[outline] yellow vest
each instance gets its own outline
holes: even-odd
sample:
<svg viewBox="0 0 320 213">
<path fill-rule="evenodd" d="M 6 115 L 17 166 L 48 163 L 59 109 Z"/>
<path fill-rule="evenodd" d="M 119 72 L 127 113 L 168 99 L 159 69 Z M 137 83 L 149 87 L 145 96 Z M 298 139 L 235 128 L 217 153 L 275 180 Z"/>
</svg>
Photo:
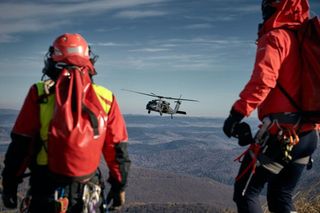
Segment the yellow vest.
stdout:
<svg viewBox="0 0 320 213">
<path fill-rule="evenodd" d="M 47 165 L 48 163 L 47 149 L 48 133 L 50 122 L 52 119 L 54 110 L 55 96 L 54 94 L 50 94 L 50 95 L 46 97 L 45 101 L 42 102 L 44 103 L 40 103 L 40 137 L 43 143 L 43 145 L 39 153 L 38 153 L 36 161 L 38 165 Z M 101 104 L 101 105 L 107 114 L 109 113 L 112 101 L 113 101 L 113 95 L 111 91 L 101 86 L 94 84 L 92 84 L 94 89 Z M 45 94 L 44 87 L 44 82 L 42 81 L 37 83 L 36 84 L 39 98 Z M 105 102 L 107 101 L 108 103 Z"/>
</svg>

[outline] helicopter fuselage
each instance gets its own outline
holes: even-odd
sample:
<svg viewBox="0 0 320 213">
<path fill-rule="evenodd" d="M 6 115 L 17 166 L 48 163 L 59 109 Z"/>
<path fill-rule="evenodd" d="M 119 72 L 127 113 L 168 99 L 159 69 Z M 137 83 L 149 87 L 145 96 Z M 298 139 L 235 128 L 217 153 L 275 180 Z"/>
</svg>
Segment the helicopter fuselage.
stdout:
<svg viewBox="0 0 320 213">
<path fill-rule="evenodd" d="M 152 100 L 147 103 L 146 108 L 149 114 L 151 113 L 151 111 L 159 112 L 160 115 L 164 114 L 163 113 L 172 115 L 171 116 L 172 119 L 173 115 L 174 114 L 184 114 L 185 116 L 186 112 L 184 111 L 179 111 L 179 108 L 181 104 L 181 101 L 189 101 L 198 102 L 197 100 L 189 99 L 182 99 L 181 96 L 181 94 L 179 98 L 161 96 L 153 93 L 148 93 L 140 92 L 132 90 L 122 89 L 131 92 L 137 93 L 142 95 L 153 96 L 151 97 L 155 97 L 159 98 L 157 99 Z M 170 103 L 162 99 L 166 99 L 175 100 L 176 106 L 173 108 L 170 107 Z"/>
<path fill-rule="evenodd" d="M 175 113 L 175 110 L 170 107 L 170 103 L 166 101 L 157 99 L 159 100 L 153 100 L 148 102 L 146 106 L 146 108 L 150 114 L 150 111 L 156 111 L 156 112 L 172 114 Z"/>
</svg>

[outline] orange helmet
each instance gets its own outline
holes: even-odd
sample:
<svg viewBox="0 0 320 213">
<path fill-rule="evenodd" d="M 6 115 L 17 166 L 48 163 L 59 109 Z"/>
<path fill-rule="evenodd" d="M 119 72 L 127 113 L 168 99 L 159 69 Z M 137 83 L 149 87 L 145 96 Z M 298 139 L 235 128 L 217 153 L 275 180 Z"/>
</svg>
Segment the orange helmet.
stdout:
<svg viewBox="0 0 320 213">
<path fill-rule="evenodd" d="M 68 65 L 83 66 L 87 66 L 89 69 L 89 74 L 93 75 L 97 75 L 94 65 L 98 57 L 98 56 L 92 53 L 86 41 L 80 34 L 74 33 L 75 34 L 69 33 L 65 33 L 55 39 L 52 46 L 50 46 L 49 50 L 45 56 L 45 65 L 43 69 L 43 74 L 42 80 L 45 76 L 49 76 L 51 79 L 56 80 L 64 66 Z"/>
<path fill-rule="evenodd" d="M 74 34 L 67 33 L 58 37 L 53 43 L 53 47 L 52 51 L 51 56 L 52 59 L 57 62 L 61 61 L 69 57 L 70 56 L 79 56 L 84 59 L 90 60 L 89 47 L 86 41 L 81 35 L 76 33 Z"/>
</svg>

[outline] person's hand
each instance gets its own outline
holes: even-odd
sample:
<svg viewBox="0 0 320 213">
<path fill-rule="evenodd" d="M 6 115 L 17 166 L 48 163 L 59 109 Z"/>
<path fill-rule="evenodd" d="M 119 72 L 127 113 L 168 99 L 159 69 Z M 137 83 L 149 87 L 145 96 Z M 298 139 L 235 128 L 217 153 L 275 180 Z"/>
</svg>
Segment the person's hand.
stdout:
<svg viewBox="0 0 320 213">
<path fill-rule="evenodd" d="M 17 206 L 17 192 L 18 184 L 14 181 L 6 180 L 6 178 L 4 178 L 2 182 L 3 187 L 2 200 L 5 207 L 11 209 L 15 209 Z"/>
<path fill-rule="evenodd" d="M 111 204 L 111 207 L 108 209 L 111 211 L 117 210 L 121 208 L 121 207 L 125 202 L 125 191 L 114 190 L 111 188 L 107 196 L 107 205 L 109 206 Z M 112 202 L 112 204 L 110 203 Z"/>
<path fill-rule="evenodd" d="M 17 208 L 17 195 L 15 194 L 10 194 L 12 195 L 6 194 L 2 194 L 2 200 L 5 207 L 9 209 L 13 209 Z"/>
<path fill-rule="evenodd" d="M 234 133 L 237 136 L 238 140 L 238 144 L 241 146 L 245 146 L 254 143 L 254 138 L 253 140 L 251 129 L 249 125 L 245 122 L 241 122 L 235 126 Z"/>
<path fill-rule="evenodd" d="M 230 138 L 232 136 L 236 137 L 236 133 L 235 131 L 236 127 L 244 117 L 245 116 L 238 112 L 233 109 L 230 112 L 230 114 L 226 120 L 224 121 L 223 130 L 226 136 L 228 136 Z"/>
</svg>

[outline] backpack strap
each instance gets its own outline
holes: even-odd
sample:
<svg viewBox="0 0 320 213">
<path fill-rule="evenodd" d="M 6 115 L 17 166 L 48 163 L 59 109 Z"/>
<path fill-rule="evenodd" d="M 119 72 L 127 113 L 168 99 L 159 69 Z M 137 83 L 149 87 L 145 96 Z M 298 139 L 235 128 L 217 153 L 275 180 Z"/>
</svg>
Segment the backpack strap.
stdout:
<svg viewBox="0 0 320 213">
<path fill-rule="evenodd" d="M 290 102 L 292 106 L 296 108 L 299 113 L 302 113 L 302 109 L 301 108 L 296 102 L 289 94 L 285 89 L 280 83 L 281 82 L 277 81 L 277 85 L 280 90 Z M 283 29 L 292 32 L 295 36 L 296 39 L 299 44 L 299 52 L 301 55 L 302 46 L 304 38 L 305 38 L 305 31 L 302 40 L 302 41 L 300 41 L 297 33 L 297 30 L 293 30 L 288 28 L 276 28 L 279 29 Z"/>
<path fill-rule="evenodd" d="M 36 161 L 37 165 L 47 165 L 48 161 L 47 152 L 48 128 L 49 130 L 50 120 L 52 119 L 54 108 L 54 94 L 46 94 L 45 89 L 45 82 L 41 81 L 37 83 L 36 84 L 37 90 L 38 92 L 40 112 L 40 125 L 41 123 L 40 132 L 40 139 L 42 143 L 39 153 L 37 154 Z"/>
<path fill-rule="evenodd" d="M 289 94 L 279 82 L 277 82 L 277 85 L 280 90 L 286 97 L 290 102 L 292 105 L 293 106 L 297 109 L 299 113 L 302 113 L 302 109 L 300 107 Z"/>
<path fill-rule="evenodd" d="M 55 95 L 54 93 L 46 94 L 45 88 L 45 84 L 44 80 L 39 82 L 34 85 L 37 87 L 38 97 L 39 97 L 38 101 L 40 108 L 40 122 L 41 126 L 40 131 L 40 136 L 42 143 L 41 149 L 38 154 L 36 158 L 37 165 L 47 165 L 48 163 L 47 149 L 48 131 L 49 125 L 51 120 L 53 116 L 54 109 Z M 113 100 L 113 93 L 106 88 L 99 85 L 93 84 L 93 89 L 94 89 L 101 104 L 106 114 L 108 114 Z M 95 115 L 88 109 L 88 113 L 92 127 L 93 127 L 94 135 L 99 135 L 98 128 L 98 121 Z"/>
<path fill-rule="evenodd" d="M 83 104 L 82 105 L 82 110 L 86 112 L 87 113 L 88 113 L 90 120 L 91 127 L 93 128 L 95 138 L 97 136 L 99 136 L 98 124 L 98 120 L 96 116 L 88 107 Z"/>
<path fill-rule="evenodd" d="M 300 132 L 301 129 L 304 122 L 305 124 L 306 120 L 303 115 L 305 115 L 305 111 L 304 113 L 302 109 L 289 94 L 279 82 L 277 82 L 277 85 L 280 90 L 290 102 L 293 107 L 297 109 L 298 113 L 299 115 L 300 113 L 302 120 L 301 118 L 301 123 L 300 121 L 297 129 L 297 132 Z"/>
</svg>

